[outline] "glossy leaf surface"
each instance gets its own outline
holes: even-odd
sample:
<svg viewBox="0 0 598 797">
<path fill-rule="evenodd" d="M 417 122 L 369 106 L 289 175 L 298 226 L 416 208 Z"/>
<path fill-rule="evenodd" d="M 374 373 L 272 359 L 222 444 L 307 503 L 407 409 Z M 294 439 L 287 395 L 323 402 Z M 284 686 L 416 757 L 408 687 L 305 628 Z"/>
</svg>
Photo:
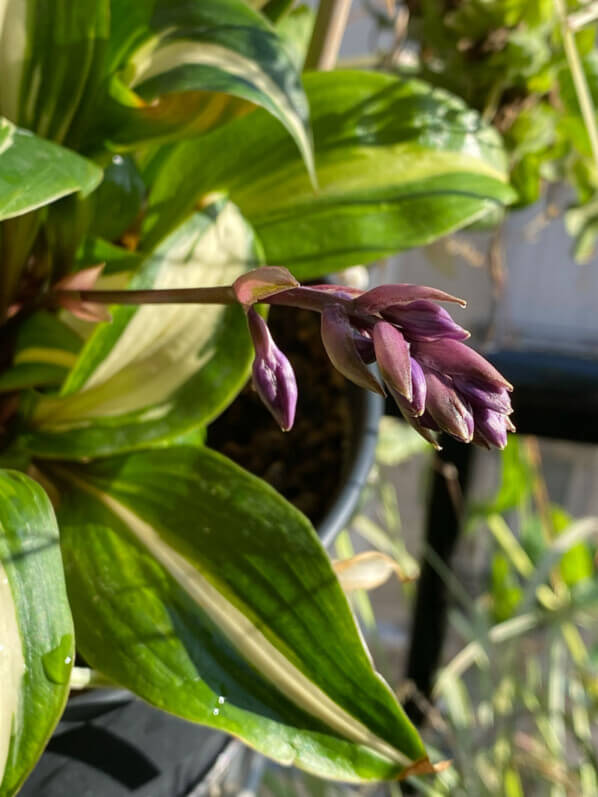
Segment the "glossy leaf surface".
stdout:
<svg viewBox="0 0 598 797">
<path fill-rule="evenodd" d="M 57 525 L 49 499 L 39 485 L 20 472 L 0 469 L 0 797 L 13 797 L 41 754 L 62 712 L 68 695 L 70 671 L 74 657 L 74 637 L 72 619 L 66 596 Z"/>
<path fill-rule="evenodd" d="M 274 29 L 264 17 L 239 0 L 120 0 L 112 3 L 111 67 L 120 71 L 113 89 L 114 96 L 131 106 L 111 138 L 114 144 L 128 144 L 143 136 L 144 125 L 150 135 L 167 134 L 173 122 L 176 135 L 204 130 L 240 109 L 230 109 L 229 95 L 264 108 L 284 125 L 295 141 L 309 169 L 313 163 L 308 120 L 308 108 L 297 69 Z"/>
<path fill-rule="evenodd" d="M 145 193 L 145 187 L 142 179 L 131 156 L 114 155 L 110 163 L 104 171 L 104 179 L 90 200 L 92 204 L 91 221 L 88 231 L 89 235 L 111 240 L 115 240 L 126 231 L 135 220 L 141 211 Z"/>
<path fill-rule="evenodd" d="M 32 135 L 29 131 L 18 128 L 8 120 L 0 118 L 0 220 L 16 217 L 57 200 L 74 192 L 80 192 L 84 195 L 90 193 L 100 182 L 102 175 L 101 168 L 72 151 Z"/>
<path fill-rule="evenodd" d="M 60 481 L 63 494 L 59 512 L 67 578 L 80 649 L 89 663 L 153 704 L 188 719 L 227 730 L 283 764 L 293 763 L 327 777 L 349 780 L 394 778 L 415 760 L 425 763 L 425 748 L 388 687 L 375 672 L 327 556 L 308 521 L 271 488 L 210 449 L 173 448 L 132 454 L 76 468 L 49 465 L 50 473 Z"/>
<path fill-rule="evenodd" d="M 252 351 L 242 310 L 237 306 L 164 304 L 113 307 L 113 322 L 99 324 L 86 343 L 59 396 L 40 396 L 29 421 L 30 429 L 21 439 L 22 446 L 42 457 L 74 458 L 102 455 L 141 447 L 151 442 L 166 441 L 206 424 L 224 408 L 246 380 Z M 177 288 L 229 284 L 258 259 L 253 234 L 232 204 L 220 203 L 193 215 L 144 261 L 130 282 L 130 288 Z"/>
<path fill-rule="evenodd" d="M 227 191 L 253 225 L 263 244 L 268 264 L 289 266 L 299 280 L 424 244 L 485 215 L 491 208 L 511 200 L 514 195 L 506 181 L 506 163 L 499 136 L 459 100 L 418 81 L 402 80 L 376 73 L 340 71 L 305 75 L 304 82 L 311 109 L 319 190 L 314 193 L 299 157 L 265 113 L 258 111 L 204 137 L 178 144 L 164 162 L 151 194 L 144 235 L 148 241 L 158 240 L 189 211 L 199 194 L 215 190 Z M 181 175 L 190 168 L 199 175 L 196 184 L 186 184 Z"/>
</svg>

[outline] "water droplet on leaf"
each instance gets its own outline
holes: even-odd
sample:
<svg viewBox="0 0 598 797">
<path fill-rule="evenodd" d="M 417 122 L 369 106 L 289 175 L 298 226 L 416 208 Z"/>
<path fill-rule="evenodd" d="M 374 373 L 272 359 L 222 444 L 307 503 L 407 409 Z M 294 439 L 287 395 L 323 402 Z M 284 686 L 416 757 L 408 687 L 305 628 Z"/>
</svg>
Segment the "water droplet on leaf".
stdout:
<svg viewBox="0 0 598 797">
<path fill-rule="evenodd" d="M 59 684 L 63 684 L 67 682 L 70 676 L 72 662 L 74 639 L 72 634 L 64 634 L 57 646 L 42 656 L 42 665 L 47 678 L 54 683 Z"/>
</svg>

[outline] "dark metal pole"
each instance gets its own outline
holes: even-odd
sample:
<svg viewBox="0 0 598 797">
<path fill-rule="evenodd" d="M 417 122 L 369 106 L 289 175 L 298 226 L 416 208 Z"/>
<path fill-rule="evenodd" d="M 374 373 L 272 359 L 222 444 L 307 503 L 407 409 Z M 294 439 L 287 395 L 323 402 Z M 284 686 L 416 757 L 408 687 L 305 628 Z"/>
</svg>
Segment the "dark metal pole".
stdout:
<svg viewBox="0 0 598 797">
<path fill-rule="evenodd" d="M 430 698 L 435 673 L 439 666 L 446 630 L 448 596 L 445 581 L 426 556 L 426 551 L 433 553 L 432 559 L 445 565 L 449 570 L 462 525 L 462 515 L 473 453 L 473 449 L 445 436 L 442 442 L 443 450 L 436 455 L 428 506 L 425 546 L 412 624 L 406 676 L 416 686 L 417 694 L 406 703 L 406 711 L 417 725 L 423 721 L 425 700 L 418 701 L 417 697 Z M 492 354 L 488 357 L 515 387 L 513 395 L 514 419 L 519 433 L 573 441 L 598 444 L 598 363 L 596 357 L 577 357 L 546 352 L 525 352 L 504 350 Z M 394 403 L 388 402 L 385 410 L 390 414 L 399 415 Z"/>
<path fill-rule="evenodd" d="M 406 677 L 417 691 L 417 695 L 409 699 L 405 707 L 409 716 L 416 724 L 420 724 L 425 716 L 419 696 L 429 699 L 432 690 L 434 676 L 439 666 L 447 627 L 447 607 L 448 601 L 447 586 L 442 575 L 434 566 L 434 560 L 440 560 L 448 569 L 462 528 L 464 506 L 463 497 L 468 483 L 472 453 L 472 448 L 445 436 L 442 441 L 443 449 L 435 455 L 425 531 L 425 544 L 413 618 L 406 673 Z"/>
</svg>

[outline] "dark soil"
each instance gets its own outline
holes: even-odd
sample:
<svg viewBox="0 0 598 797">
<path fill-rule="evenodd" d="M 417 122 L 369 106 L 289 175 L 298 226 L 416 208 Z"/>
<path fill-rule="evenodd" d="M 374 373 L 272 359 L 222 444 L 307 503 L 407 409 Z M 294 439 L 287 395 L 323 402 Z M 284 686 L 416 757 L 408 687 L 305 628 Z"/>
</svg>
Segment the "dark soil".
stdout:
<svg viewBox="0 0 598 797">
<path fill-rule="evenodd" d="M 353 415 L 351 411 L 352 387 L 330 364 L 320 339 L 319 315 L 312 312 L 272 306 L 268 320 L 275 342 L 291 361 L 296 374 L 299 394 L 295 423 L 291 432 L 282 432 L 249 383 L 229 408 L 208 429 L 208 444 L 269 483 L 316 524 L 322 519 L 338 491 L 351 448 Z"/>
</svg>

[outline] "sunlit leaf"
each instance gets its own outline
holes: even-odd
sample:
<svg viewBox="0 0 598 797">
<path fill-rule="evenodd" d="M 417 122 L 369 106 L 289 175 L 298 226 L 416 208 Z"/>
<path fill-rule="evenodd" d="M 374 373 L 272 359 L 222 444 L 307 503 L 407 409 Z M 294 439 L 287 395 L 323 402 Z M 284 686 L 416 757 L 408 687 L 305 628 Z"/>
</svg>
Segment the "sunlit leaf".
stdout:
<svg viewBox="0 0 598 797">
<path fill-rule="evenodd" d="M 41 754 L 63 710 L 68 694 L 69 677 L 74 655 L 74 637 L 72 620 L 67 600 L 59 544 L 58 530 L 50 502 L 41 487 L 22 473 L 4 470 L 0 474 L 0 797 L 13 797 Z"/>
<path fill-rule="evenodd" d="M 308 107 L 297 70 L 281 41 L 267 19 L 239 0 L 118 0 L 112 2 L 111 68 L 118 70 L 113 86 L 113 95 L 120 108 L 113 103 L 108 110 L 118 121 L 109 137 L 114 146 L 132 144 L 144 138 L 144 126 L 149 137 L 173 132 L 178 136 L 204 130 L 239 112 L 238 108 L 231 108 L 227 94 L 248 103 L 262 106 L 284 126 L 294 139 L 309 171 L 313 163 L 308 120 Z"/>
<path fill-rule="evenodd" d="M 40 396 L 19 444 L 43 457 L 73 458 L 103 455 L 177 437 L 209 422 L 229 403 L 246 379 L 252 351 L 243 313 L 238 306 L 174 304 L 112 307 L 113 322 L 98 325 L 86 343 L 59 396 Z M 230 284 L 236 277 L 259 260 L 252 232 L 233 204 L 221 202 L 193 215 L 141 264 L 130 283 L 130 288 L 175 288 Z"/>
<path fill-rule="evenodd" d="M 29 131 L 18 128 L 10 121 L 0 118 L 0 220 L 16 217 L 57 200 L 74 192 L 91 193 L 101 180 L 102 172 L 99 167 L 72 151 L 32 135 Z"/>
<path fill-rule="evenodd" d="M 19 125 L 28 129 L 45 138 L 60 142 L 66 140 L 77 115 L 85 105 L 93 105 L 103 74 L 104 55 L 109 32 L 110 0 L 19 0 L 15 2 L 5 1 L 0 4 L 0 73 L 2 77 L 0 88 L 0 112 Z"/>
<path fill-rule="evenodd" d="M 425 243 L 486 215 L 490 209 L 515 197 L 507 182 L 505 157 L 498 134 L 457 99 L 417 81 L 402 80 L 376 73 L 340 71 L 305 75 L 304 81 L 311 109 L 319 190 L 314 192 L 297 152 L 269 116 L 261 110 L 198 139 L 178 144 L 164 160 L 152 190 L 143 233 L 149 244 L 161 238 L 178 220 L 190 212 L 199 195 L 217 190 L 226 191 L 254 226 L 263 245 L 268 264 L 288 266 L 299 279 L 385 256 L 400 250 Z M 199 176 L 193 185 L 182 177 L 190 169 Z"/>
<path fill-rule="evenodd" d="M 268 486 L 207 448 L 175 448 L 141 452 L 81 466 L 47 465 L 51 477 L 59 480 L 63 494 L 59 509 L 68 586 L 74 612 L 79 647 L 89 664 L 157 706 L 191 720 L 229 731 L 281 763 L 298 765 L 326 777 L 347 780 L 394 778 L 415 761 L 425 764 L 425 748 L 388 687 L 375 672 L 327 556 L 307 520 Z"/>
</svg>

